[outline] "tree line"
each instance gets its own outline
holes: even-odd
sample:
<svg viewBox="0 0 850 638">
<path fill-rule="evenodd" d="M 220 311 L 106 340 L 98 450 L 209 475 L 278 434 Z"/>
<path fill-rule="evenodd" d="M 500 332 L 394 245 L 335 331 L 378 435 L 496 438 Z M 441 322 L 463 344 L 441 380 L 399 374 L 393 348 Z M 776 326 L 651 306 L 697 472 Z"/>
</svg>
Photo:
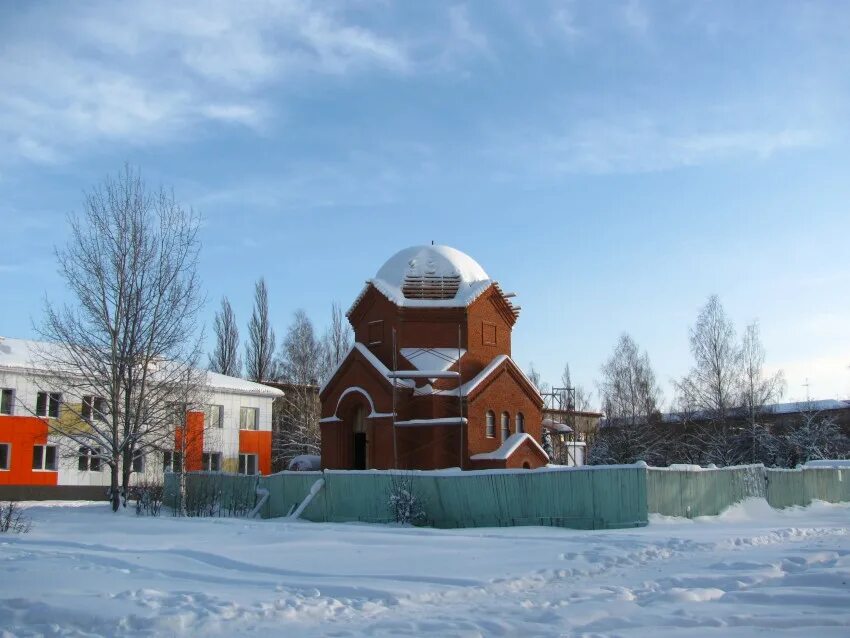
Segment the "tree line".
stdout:
<svg viewBox="0 0 850 638">
<path fill-rule="evenodd" d="M 244 343 L 244 367 L 247 379 L 260 383 L 277 383 L 282 385 L 285 395 L 275 401 L 273 417 L 273 465 L 283 468 L 294 456 L 320 453 L 319 406 L 318 389 L 348 354 L 353 342 L 352 330 L 338 303 L 332 303 L 330 324 L 322 336 L 318 336 L 311 320 L 303 309 L 296 310 L 279 349 L 275 349 L 277 338 L 270 320 L 268 287 L 263 277 L 255 283 L 253 308 L 248 323 L 248 336 Z M 241 378 L 243 362 L 240 352 L 240 332 L 231 304 L 225 295 L 214 319 L 214 347 L 208 358 L 208 370 Z"/>
<path fill-rule="evenodd" d="M 659 410 L 663 400 L 648 354 L 640 348 L 629 334 L 622 334 L 610 357 L 602 365 L 599 386 L 601 406 L 606 418 L 589 448 L 588 461 L 595 464 L 630 463 L 641 460 L 653 465 L 680 463 L 724 466 L 751 463 L 788 467 L 813 459 L 842 458 L 850 454 L 850 443 L 834 419 L 817 411 L 812 403 L 804 403 L 798 415 L 792 420 L 778 420 L 767 407 L 781 398 L 786 387 L 782 371 L 768 375 L 765 369 L 765 354 L 757 321 L 747 325 L 740 339 L 718 296 L 712 294 L 701 309 L 694 324 L 689 330 L 689 342 L 693 363 L 688 373 L 674 382 L 673 410 L 665 418 Z"/>
</svg>

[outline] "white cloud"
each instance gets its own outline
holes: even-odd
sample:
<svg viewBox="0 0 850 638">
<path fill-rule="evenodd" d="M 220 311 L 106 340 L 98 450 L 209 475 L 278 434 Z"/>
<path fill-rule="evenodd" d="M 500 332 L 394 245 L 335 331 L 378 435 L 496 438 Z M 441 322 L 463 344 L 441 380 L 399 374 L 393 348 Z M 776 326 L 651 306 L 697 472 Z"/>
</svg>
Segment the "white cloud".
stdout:
<svg viewBox="0 0 850 638">
<path fill-rule="evenodd" d="M 102 3 L 82 6 L 54 5 L 50 11 L 34 8 L 6 18 L 8 28 L 0 68 L 0 154 L 8 161 L 58 162 L 104 142 L 144 144 L 190 134 L 196 124 L 210 120 L 259 129 L 272 110 L 265 89 L 282 87 L 286 81 L 312 74 L 337 75 L 373 69 L 398 73 L 410 68 L 405 47 L 394 40 L 349 23 L 325 4 L 318 7 L 296 0 L 264 4 L 208 3 L 170 3 L 165 0 L 140 4 Z"/>
<path fill-rule="evenodd" d="M 818 133 L 809 129 L 777 127 L 722 129 L 701 129 L 699 125 L 660 123 L 648 117 L 581 119 L 565 130 L 536 131 L 532 133 L 514 134 L 514 139 L 500 141 L 495 152 L 504 160 L 516 157 L 535 172 L 552 175 L 567 174 L 603 174 L 652 172 L 703 164 L 713 161 L 743 157 L 767 158 L 782 151 L 813 146 L 821 142 Z"/>
<path fill-rule="evenodd" d="M 449 9 L 449 18 L 452 40 L 464 47 L 488 55 L 490 54 L 490 48 L 489 41 L 485 33 L 476 28 L 472 23 L 469 17 L 468 11 L 466 5 L 455 5 Z"/>
<path fill-rule="evenodd" d="M 621 14 L 623 23 L 627 29 L 637 35 L 642 37 L 647 35 L 651 25 L 650 18 L 645 7 L 639 0 L 629 0 L 623 7 Z"/>
</svg>

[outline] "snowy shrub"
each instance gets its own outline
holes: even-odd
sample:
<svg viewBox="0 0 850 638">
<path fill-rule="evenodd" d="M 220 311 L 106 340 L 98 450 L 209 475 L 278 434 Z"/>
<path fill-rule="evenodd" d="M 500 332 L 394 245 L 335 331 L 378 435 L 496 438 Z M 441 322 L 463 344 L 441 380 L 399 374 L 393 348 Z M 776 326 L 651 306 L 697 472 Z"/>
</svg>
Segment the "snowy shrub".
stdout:
<svg viewBox="0 0 850 638">
<path fill-rule="evenodd" d="M 388 498 L 388 505 L 395 522 L 408 525 L 420 526 L 426 523 L 426 515 L 422 499 L 416 494 L 412 478 L 408 476 L 394 476 Z"/>
<path fill-rule="evenodd" d="M 4 533 L 8 532 L 25 534 L 29 532 L 31 528 L 31 522 L 25 514 L 25 510 L 20 507 L 16 502 L 11 501 L 6 503 L 0 503 L 0 533 Z"/>
<path fill-rule="evenodd" d="M 136 485 L 130 487 L 129 494 L 129 500 L 135 501 L 136 514 L 139 515 L 159 516 L 163 504 L 164 496 L 164 484 L 149 480 L 139 481 Z"/>
</svg>

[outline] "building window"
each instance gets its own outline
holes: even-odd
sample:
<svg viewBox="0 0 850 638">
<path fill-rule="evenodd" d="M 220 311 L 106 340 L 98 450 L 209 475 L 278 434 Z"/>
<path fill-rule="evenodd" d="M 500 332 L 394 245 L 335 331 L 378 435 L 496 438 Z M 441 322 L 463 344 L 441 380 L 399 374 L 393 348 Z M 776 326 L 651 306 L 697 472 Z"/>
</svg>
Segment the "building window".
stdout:
<svg viewBox="0 0 850 638">
<path fill-rule="evenodd" d="M 240 429 L 254 430 L 258 430 L 258 408 L 254 408 L 242 407 L 240 410 Z"/>
<path fill-rule="evenodd" d="M 504 442 L 510 435 L 510 417 L 508 412 L 502 412 L 501 417 L 501 438 Z"/>
<path fill-rule="evenodd" d="M 84 446 L 79 447 L 78 468 L 79 471 L 101 471 L 101 459 L 99 453 L 99 448 L 91 448 Z"/>
<path fill-rule="evenodd" d="M 496 346 L 496 324 L 491 322 L 483 321 L 482 324 L 482 341 L 483 345 L 492 346 Z"/>
<path fill-rule="evenodd" d="M 238 473 L 242 474 L 253 475 L 257 474 L 257 460 L 258 458 L 256 454 L 245 454 L 239 453 L 239 460 Z"/>
<path fill-rule="evenodd" d="M 524 414 L 520 412 L 516 414 L 516 433 L 525 433 L 524 422 Z"/>
<path fill-rule="evenodd" d="M 88 395 L 83 397 L 82 406 L 82 418 L 87 421 L 91 421 L 94 419 L 101 421 L 106 421 L 107 404 L 106 399 L 102 397 Z"/>
<path fill-rule="evenodd" d="M 223 405 L 207 405 L 205 413 L 206 427 L 211 428 L 223 428 Z"/>
<path fill-rule="evenodd" d="M 7 443 L 0 443 L 0 471 L 6 470 L 10 470 L 10 459 L 11 445 Z"/>
<path fill-rule="evenodd" d="M 14 390 L 9 388 L 4 388 L 0 394 L 0 414 L 7 415 L 12 415 L 14 412 Z"/>
<path fill-rule="evenodd" d="M 202 455 L 202 468 L 204 471 L 217 472 L 221 471 L 221 462 L 222 454 L 219 452 L 204 452 Z"/>
<path fill-rule="evenodd" d="M 384 320 L 378 320 L 376 321 L 369 322 L 368 327 L 368 341 L 369 345 L 374 345 L 382 343 L 384 338 Z"/>
<path fill-rule="evenodd" d="M 180 472 L 182 468 L 182 456 L 180 452 L 172 451 L 164 451 L 163 456 L 163 472 Z"/>
<path fill-rule="evenodd" d="M 37 392 L 36 411 L 36 416 L 54 418 L 58 418 L 59 414 L 59 406 L 61 399 L 61 394 L 59 393 Z"/>
<path fill-rule="evenodd" d="M 132 464 L 132 472 L 142 473 L 144 471 L 145 463 L 145 456 L 143 452 L 139 450 L 135 450 L 133 453 Z"/>
<path fill-rule="evenodd" d="M 486 427 L 485 436 L 488 438 L 495 438 L 495 415 L 493 411 L 487 411 L 486 416 Z"/>
<path fill-rule="evenodd" d="M 35 445 L 33 448 L 33 462 L 32 469 L 37 470 L 55 471 L 58 469 L 57 458 L 57 449 L 55 445 Z"/>
</svg>

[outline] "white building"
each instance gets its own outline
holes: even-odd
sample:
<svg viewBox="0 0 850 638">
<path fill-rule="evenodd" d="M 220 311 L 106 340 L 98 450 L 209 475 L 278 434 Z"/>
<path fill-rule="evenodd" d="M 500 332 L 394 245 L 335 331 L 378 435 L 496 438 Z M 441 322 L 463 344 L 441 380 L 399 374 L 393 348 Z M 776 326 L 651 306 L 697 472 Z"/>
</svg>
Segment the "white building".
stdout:
<svg viewBox="0 0 850 638">
<path fill-rule="evenodd" d="M 57 375 L 38 362 L 37 351 L 48 344 L 0 337 L 0 498 L 52 497 L 97 498 L 110 482 L 109 468 L 91 451 L 54 432 L 52 425 L 71 414 L 75 417 L 96 418 L 102 398 L 79 395 L 66 389 L 74 384 L 56 382 Z M 173 449 L 152 451 L 134 461 L 134 471 L 151 478 L 160 476 L 185 454 L 184 466 L 187 471 L 205 470 L 267 474 L 271 472 L 272 404 L 283 392 L 279 389 L 233 377 L 206 372 L 205 411 L 189 412 L 186 421 L 187 435 L 183 442 L 176 435 Z"/>
</svg>

